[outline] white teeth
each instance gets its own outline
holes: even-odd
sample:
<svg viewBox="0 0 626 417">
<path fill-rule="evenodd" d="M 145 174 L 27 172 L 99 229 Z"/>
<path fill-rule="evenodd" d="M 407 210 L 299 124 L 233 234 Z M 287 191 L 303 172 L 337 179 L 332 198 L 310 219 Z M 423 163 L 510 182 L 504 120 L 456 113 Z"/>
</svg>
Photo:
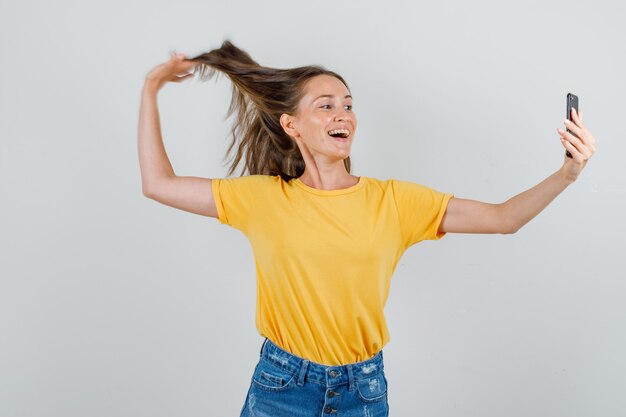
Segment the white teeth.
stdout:
<svg viewBox="0 0 626 417">
<path fill-rule="evenodd" d="M 337 130 L 332 130 L 327 133 L 330 135 L 336 134 L 340 133 L 343 133 L 346 137 L 349 136 L 350 132 L 349 130 L 345 129 L 335 129 Z"/>
</svg>

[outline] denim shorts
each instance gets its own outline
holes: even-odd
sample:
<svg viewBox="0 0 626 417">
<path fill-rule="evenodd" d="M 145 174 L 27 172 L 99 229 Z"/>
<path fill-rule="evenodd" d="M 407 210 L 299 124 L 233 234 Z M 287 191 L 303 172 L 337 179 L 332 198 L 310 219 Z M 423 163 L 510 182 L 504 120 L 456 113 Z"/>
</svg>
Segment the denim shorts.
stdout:
<svg viewBox="0 0 626 417">
<path fill-rule="evenodd" d="M 261 348 L 259 361 L 254 370 L 245 402 L 241 410 L 240 417 L 381 417 L 387 417 L 389 413 L 387 397 L 387 381 L 384 370 L 382 350 L 368 360 L 350 364 L 332 366 L 316 363 L 292 354 L 282 349 L 266 338 Z"/>
</svg>

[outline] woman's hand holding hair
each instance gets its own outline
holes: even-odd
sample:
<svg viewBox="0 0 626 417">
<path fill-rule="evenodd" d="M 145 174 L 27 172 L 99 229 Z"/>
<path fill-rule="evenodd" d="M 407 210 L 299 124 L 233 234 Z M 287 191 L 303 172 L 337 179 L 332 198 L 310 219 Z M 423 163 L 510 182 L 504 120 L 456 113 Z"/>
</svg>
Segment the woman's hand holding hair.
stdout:
<svg viewBox="0 0 626 417">
<path fill-rule="evenodd" d="M 138 131 L 138 147 L 143 191 L 145 196 L 154 195 L 155 190 L 161 189 L 163 184 L 170 180 L 175 174 L 164 147 L 162 139 L 157 99 L 158 92 L 162 86 L 169 82 L 180 82 L 194 75 L 188 71 L 197 64 L 192 61 L 186 61 L 183 53 L 173 53 L 170 60 L 154 68 L 146 75 L 141 97 Z"/>
<path fill-rule="evenodd" d="M 190 77 L 193 77 L 194 72 L 188 72 L 194 69 L 197 63 L 190 61 L 186 61 L 186 55 L 182 53 L 172 52 L 170 59 L 166 62 L 159 65 L 152 69 L 146 76 L 145 84 L 157 92 L 168 82 L 174 82 L 178 83 Z"/>
<path fill-rule="evenodd" d="M 567 180 L 572 182 L 576 180 L 590 158 L 595 153 L 596 149 L 595 145 L 596 141 L 592 134 L 582 121 L 582 114 L 578 113 L 572 108 L 571 116 L 572 120 L 570 121 L 564 118 L 564 125 L 572 132 L 570 133 L 561 129 L 557 129 L 562 144 L 571 154 L 572 158 L 565 156 L 565 161 L 561 169 Z"/>
</svg>

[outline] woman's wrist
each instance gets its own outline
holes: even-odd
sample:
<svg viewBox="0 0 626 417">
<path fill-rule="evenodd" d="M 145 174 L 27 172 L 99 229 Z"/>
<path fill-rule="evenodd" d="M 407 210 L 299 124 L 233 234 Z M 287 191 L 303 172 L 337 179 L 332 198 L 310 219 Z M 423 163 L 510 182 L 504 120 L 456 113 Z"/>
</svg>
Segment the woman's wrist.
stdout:
<svg viewBox="0 0 626 417">
<path fill-rule="evenodd" d="M 157 80 L 152 77 L 148 76 L 147 75 L 144 82 L 143 91 L 145 93 L 149 93 L 154 94 L 158 93 L 161 88 L 163 84 Z"/>
<path fill-rule="evenodd" d="M 565 167 L 565 163 L 560 169 L 561 176 L 562 176 L 564 180 L 569 184 L 567 185 L 574 183 L 577 179 L 577 177 L 573 177 L 566 172 Z"/>
</svg>

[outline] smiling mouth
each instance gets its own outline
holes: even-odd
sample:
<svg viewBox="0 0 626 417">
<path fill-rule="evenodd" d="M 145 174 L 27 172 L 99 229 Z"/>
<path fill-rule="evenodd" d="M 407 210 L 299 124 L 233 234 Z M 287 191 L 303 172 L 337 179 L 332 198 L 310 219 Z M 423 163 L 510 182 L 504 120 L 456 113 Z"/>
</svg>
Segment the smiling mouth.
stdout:
<svg viewBox="0 0 626 417">
<path fill-rule="evenodd" d="M 338 129 L 340 130 L 335 130 L 327 132 L 328 135 L 334 139 L 338 140 L 339 141 L 346 142 L 350 136 L 351 132 L 349 130 L 345 129 Z"/>
</svg>

